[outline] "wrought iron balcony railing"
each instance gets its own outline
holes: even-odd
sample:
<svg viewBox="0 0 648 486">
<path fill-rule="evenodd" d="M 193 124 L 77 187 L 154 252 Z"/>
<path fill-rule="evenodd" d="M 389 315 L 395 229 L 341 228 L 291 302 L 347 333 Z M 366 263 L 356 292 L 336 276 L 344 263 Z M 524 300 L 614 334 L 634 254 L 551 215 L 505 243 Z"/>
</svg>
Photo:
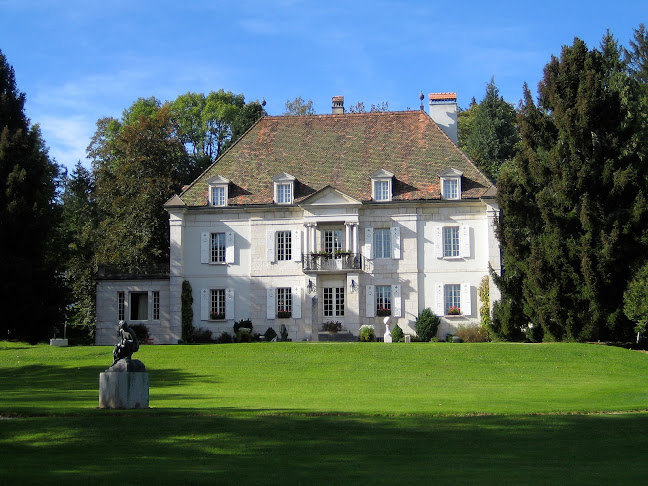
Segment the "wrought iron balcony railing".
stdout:
<svg viewBox="0 0 648 486">
<path fill-rule="evenodd" d="M 363 256 L 359 253 L 355 253 L 339 252 L 335 254 L 327 253 L 308 253 L 304 255 L 302 266 L 304 272 L 338 272 L 363 270 Z"/>
</svg>

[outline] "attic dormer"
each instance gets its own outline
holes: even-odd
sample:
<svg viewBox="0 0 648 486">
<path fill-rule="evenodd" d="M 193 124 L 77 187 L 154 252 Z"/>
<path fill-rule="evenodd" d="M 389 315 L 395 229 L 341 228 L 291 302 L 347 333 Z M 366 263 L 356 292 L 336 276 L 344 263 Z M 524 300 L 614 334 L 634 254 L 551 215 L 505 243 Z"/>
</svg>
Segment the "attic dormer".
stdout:
<svg viewBox="0 0 648 486">
<path fill-rule="evenodd" d="M 210 178 L 206 181 L 209 188 L 209 205 L 212 206 L 222 207 L 227 206 L 228 200 L 228 189 L 230 180 L 220 175 L 217 175 Z"/>
<path fill-rule="evenodd" d="M 294 200 L 294 189 L 295 177 L 290 174 L 283 172 L 273 177 L 274 189 L 274 196 L 273 200 L 275 204 L 292 204 Z"/>
<path fill-rule="evenodd" d="M 448 200 L 456 200 L 461 199 L 462 189 L 461 184 L 463 172 L 453 168 L 449 168 L 440 174 L 441 198 Z"/>
<path fill-rule="evenodd" d="M 370 176 L 372 183 L 372 199 L 375 201 L 392 201 L 392 183 L 394 174 L 384 169 L 380 169 L 370 174 Z"/>
</svg>

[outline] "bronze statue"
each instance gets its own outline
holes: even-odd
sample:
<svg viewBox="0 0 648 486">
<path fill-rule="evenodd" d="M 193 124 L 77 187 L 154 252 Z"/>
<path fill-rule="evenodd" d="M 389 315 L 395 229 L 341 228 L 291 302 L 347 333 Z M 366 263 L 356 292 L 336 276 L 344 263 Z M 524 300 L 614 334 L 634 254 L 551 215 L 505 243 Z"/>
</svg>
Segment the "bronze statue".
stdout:
<svg viewBox="0 0 648 486">
<path fill-rule="evenodd" d="M 114 357 L 113 366 L 121 359 L 131 359 L 133 353 L 139 350 L 139 342 L 134 331 L 124 320 L 119 322 L 119 328 L 118 332 L 120 336 L 120 342 L 115 345 L 113 352 L 113 359 Z"/>
</svg>

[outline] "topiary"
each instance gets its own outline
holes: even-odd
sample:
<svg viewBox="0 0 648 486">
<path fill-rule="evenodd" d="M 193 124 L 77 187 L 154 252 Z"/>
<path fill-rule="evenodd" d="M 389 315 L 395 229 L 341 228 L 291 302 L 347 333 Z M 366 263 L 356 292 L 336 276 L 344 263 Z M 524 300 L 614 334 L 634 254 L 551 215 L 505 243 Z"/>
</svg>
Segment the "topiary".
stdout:
<svg viewBox="0 0 648 486">
<path fill-rule="evenodd" d="M 237 343 L 249 343 L 253 341 L 253 338 L 251 333 L 244 327 L 239 330 L 236 334 L 235 341 Z"/>
<path fill-rule="evenodd" d="M 269 327 L 264 334 L 266 341 L 271 341 L 277 337 L 277 334 L 272 327 Z"/>
<path fill-rule="evenodd" d="M 181 316 L 182 338 L 185 342 L 191 342 L 194 329 L 193 326 L 193 303 L 192 288 L 190 282 L 185 279 L 182 284 L 181 295 Z"/>
<path fill-rule="evenodd" d="M 251 320 L 249 319 L 242 320 L 244 319 L 241 320 L 235 323 L 233 327 L 234 333 L 237 333 L 243 328 L 248 329 L 250 334 L 252 333 L 253 325 Z"/>
<path fill-rule="evenodd" d="M 415 324 L 415 329 L 418 336 L 423 342 L 429 342 L 436 334 L 441 320 L 428 308 L 425 308 L 418 317 Z"/>
<path fill-rule="evenodd" d="M 403 342 L 404 340 L 404 334 L 402 330 L 399 326 L 400 325 L 396 324 L 393 329 L 391 333 L 393 343 L 394 342 Z"/>
<path fill-rule="evenodd" d="M 223 332 L 215 341 L 215 343 L 222 344 L 229 344 L 233 342 L 233 337 L 227 332 Z"/>
</svg>

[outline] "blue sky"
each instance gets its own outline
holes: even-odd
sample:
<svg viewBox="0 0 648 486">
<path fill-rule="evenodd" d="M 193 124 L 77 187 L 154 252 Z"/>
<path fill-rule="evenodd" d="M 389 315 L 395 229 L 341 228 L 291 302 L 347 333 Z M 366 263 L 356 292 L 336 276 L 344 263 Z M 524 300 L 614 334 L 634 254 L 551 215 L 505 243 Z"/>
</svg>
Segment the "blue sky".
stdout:
<svg viewBox="0 0 648 486">
<path fill-rule="evenodd" d="M 207 93 L 220 88 L 245 95 L 247 101 L 266 99 L 269 115 L 280 115 L 288 98 L 312 99 L 317 113 L 330 113 L 332 95 L 344 95 L 346 106 L 363 100 L 366 106 L 387 101 L 391 110 L 418 109 L 420 92 L 457 91 L 459 106 L 466 107 L 474 96 L 479 102 L 492 75 L 504 98 L 517 105 L 526 81 L 534 92 L 545 64 L 576 36 L 596 47 L 607 28 L 625 46 L 640 22 L 648 23 L 648 3 L 642 0 L 607 2 L 597 0 L 526 2 L 522 0 L 493 2 L 473 1 L 309 1 L 305 0 L 219 1 L 114 0 L 106 3 L 93 0 L 0 0 L 0 47 L 15 71 L 19 89 L 27 95 L 26 113 L 33 123 L 39 123 L 51 155 L 61 164 L 72 167 L 79 159 L 87 165 L 84 153 L 99 117 L 118 116 L 139 97 L 153 96 L 168 101 L 187 91 Z"/>
</svg>

